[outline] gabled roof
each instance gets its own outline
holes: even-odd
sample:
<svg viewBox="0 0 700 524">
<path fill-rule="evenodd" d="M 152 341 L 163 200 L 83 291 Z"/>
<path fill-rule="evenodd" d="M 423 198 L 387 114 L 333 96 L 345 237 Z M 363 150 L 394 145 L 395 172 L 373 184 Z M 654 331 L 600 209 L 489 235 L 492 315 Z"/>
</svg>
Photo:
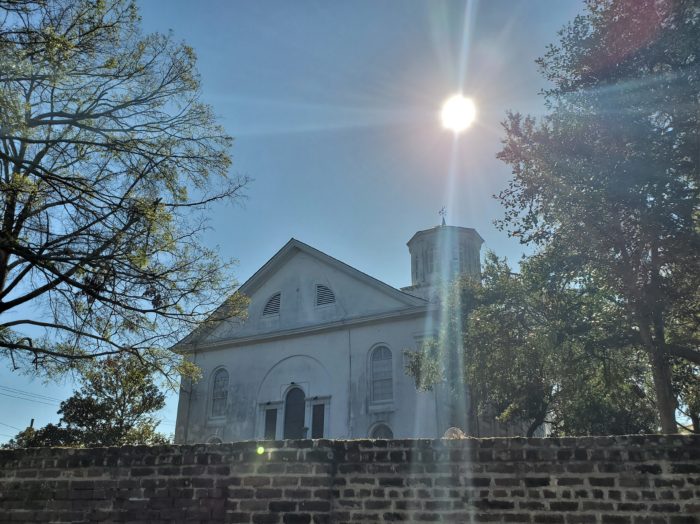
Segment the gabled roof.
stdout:
<svg viewBox="0 0 700 524">
<path fill-rule="evenodd" d="M 405 304 L 406 308 L 393 312 L 402 314 L 426 307 L 430 303 L 421 298 L 402 291 L 362 272 L 339 260 L 296 239 L 292 238 L 243 284 L 238 288 L 236 292 L 250 297 L 265 281 L 272 274 L 297 252 L 302 252 L 323 262 L 340 271 L 393 298 L 401 303 Z M 212 322 L 206 321 L 176 344 L 173 349 L 177 350 L 206 337 L 218 325 L 217 321 Z M 226 304 L 225 300 L 220 307 L 212 314 L 209 320 L 223 317 L 222 311 Z M 324 325 L 317 326 L 322 329 Z"/>
<path fill-rule="evenodd" d="M 292 238 L 237 290 L 249 297 L 267 277 L 283 264 L 286 259 L 297 251 L 303 252 L 324 262 L 354 278 L 358 279 L 372 287 L 393 297 L 409 306 L 418 306 L 427 305 L 427 301 L 404 292 L 368 275 L 337 259 L 294 238 Z"/>
</svg>

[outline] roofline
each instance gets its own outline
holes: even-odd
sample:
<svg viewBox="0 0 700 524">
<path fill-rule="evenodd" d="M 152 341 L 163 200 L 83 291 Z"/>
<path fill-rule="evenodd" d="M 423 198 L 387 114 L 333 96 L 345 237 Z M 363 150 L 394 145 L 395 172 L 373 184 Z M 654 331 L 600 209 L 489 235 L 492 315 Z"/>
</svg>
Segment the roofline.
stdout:
<svg viewBox="0 0 700 524">
<path fill-rule="evenodd" d="M 385 321 L 397 321 L 424 315 L 433 310 L 426 301 L 426 305 L 408 308 L 400 310 L 341 320 L 319 325 L 311 325 L 238 338 L 229 338 L 200 344 L 174 345 L 172 350 L 181 354 L 189 354 L 201 351 L 214 350 L 226 347 L 232 347 L 275 340 L 280 338 L 304 336 L 305 335 Z"/>
<path fill-rule="evenodd" d="M 411 308 L 425 306 L 430 303 L 424 299 L 405 292 L 375 278 L 295 238 L 292 238 L 281 248 L 234 292 L 249 296 L 249 292 L 254 290 L 257 283 L 267 272 L 272 270 L 276 263 L 295 248 L 326 261 L 341 270 L 358 276 L 371 286 L 391 295 Z M 206 325 L 207 320 L 191 331 L 169 349 L 179 352 L 179 348 L 188 345 L 183 343 L 191 337 L 203 337 L 215 329 L 216 323 Z M 209 318 L 216 315 L 225 304 L 225 299 L 220 306 L 215 310 Z"/>
<path fill-rule="evenodd" d="M 429 229 L 423 230 L 417 232 L 408 240 L 407 245 L 409 245 L 418 237 L 435 231 L 436 230 L 448 229 L 459 230 L 457 231 L 468 233 L 474 236 L 482 243 L 484 243 L 484 240 L 474 228 L 463 227 L 461 226 L 439 225 Z"/>
<path fill-rule="evenodd" d="M 427 303 L 427 301 L 419 297 L 414 296 L 390 285 L 331 256 L 295 238 L 291 238 L 288 242 L 271 257 L 266 263 L 238 288 L 238 292 L 248 295 L 248 291 L 254 290 L 258 280 L 262 278 L 275 265 L 277 261 L 283 257 L 295 247 L 301 251 L 306 252 L 317 258 L 328 261 L 340 269 L 363 278 L 371 285 L 384 291 L 394 295 L 397 299 L 414 306 L 418 306 Z"/>
</svg>

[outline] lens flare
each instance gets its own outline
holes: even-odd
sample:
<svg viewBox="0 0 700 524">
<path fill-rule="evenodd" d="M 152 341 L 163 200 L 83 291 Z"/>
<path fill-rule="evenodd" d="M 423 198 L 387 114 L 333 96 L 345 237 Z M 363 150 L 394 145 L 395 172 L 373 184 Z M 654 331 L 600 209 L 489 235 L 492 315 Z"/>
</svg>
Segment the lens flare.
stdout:
<svg viewBox="0 0 700 524">
<path fill-rule="evenodd" d="M 258 446 L 256 450 L 256 451 L 258 455 L 262 455 L 265 451 L 265 448 L 262 446 Z"/>
<path fill-rule="evenodd" d="M 442 107 L 441 114 L 441 120 L 444 128 L 451 130 L 455 133 L 459 133 L 467 129 L 474 121 L 476 117 L 476 107 L 472 99 L 467 98 L 460 94 L 456 94 L 446 100 Z"/>
</svg>

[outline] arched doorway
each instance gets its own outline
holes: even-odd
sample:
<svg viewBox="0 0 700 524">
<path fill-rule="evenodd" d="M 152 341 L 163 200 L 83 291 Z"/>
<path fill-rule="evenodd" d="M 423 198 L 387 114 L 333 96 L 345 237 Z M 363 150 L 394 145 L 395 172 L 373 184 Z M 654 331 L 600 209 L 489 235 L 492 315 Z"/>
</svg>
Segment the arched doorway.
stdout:
<svg viewBox="0 0 700 524">
<path fill-rule="evenodd" d="M 306 433 L 304 425 L 305 421 L 305 396 L 303 391 L 299 387 L 294 387 L 288 391 L 285 401 L 284 422 L 284 426 L 283 439 L 301 439 L 306 438 Z"/>
<path fill-rule="evenodd" d="M 389 426 L 383 423 L 379 423 L 371 430 L 370 438 L 375 439 L 393 439 L 393 433 Z"/>
</svg>

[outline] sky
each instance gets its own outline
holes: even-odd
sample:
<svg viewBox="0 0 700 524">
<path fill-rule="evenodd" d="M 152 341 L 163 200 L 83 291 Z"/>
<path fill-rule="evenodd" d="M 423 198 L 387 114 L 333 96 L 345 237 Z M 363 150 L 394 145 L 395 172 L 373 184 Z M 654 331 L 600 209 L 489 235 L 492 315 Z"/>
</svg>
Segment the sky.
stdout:
<svg viewBox="0 0 700 524">
<path fill-rule="evenodd" d="M 537 115 L 544 111 L 540 90 L 547 87 L 534 62 L 556 38 L 556 32 L 584 8 L 581 0 L 485 0 L 480 2 L 429 0 L 298 0 L 232 1 L 140 0 L 143 32 L 172 32 L 175 39 L 195 48 L 204 101 L 212 106 L 222 125 L 234 139 L 232 174 L 252 177 L 244 200 L 212 207 L 205 244 L 218 247 L 223 257 L 238 260 L 234 274 L 241 284 L 291 238 L 296 238 L 395 287 L 410 286 L 410 262 L 406 243 L 416 231 L 439 225 L 439 209 L 446 206 L 448 224 L 475 228 L 485 240 L 481 255 L 489 249 L 516 262 L 527 250 L 493 225 L 504 214 L 494 195 L 506 187 L 510 172 L 496 157 L 503 135 L 500 124 L 508 110 Z M 75 385 L 70 377 L 51 384 L 10 370 L 8 361 L 0 366 L 0 444 L 35 420 L 35 427 L 58 422 L 57 405 L 71 395 Z M 442 101 L 459 90 L 475 100 L 478 121 L 458 137 L 441 127 L 438 115 Z M 161 415 L 163 433 L 173 432 L 177 397 L 172 393 Z"/>
</svg>

